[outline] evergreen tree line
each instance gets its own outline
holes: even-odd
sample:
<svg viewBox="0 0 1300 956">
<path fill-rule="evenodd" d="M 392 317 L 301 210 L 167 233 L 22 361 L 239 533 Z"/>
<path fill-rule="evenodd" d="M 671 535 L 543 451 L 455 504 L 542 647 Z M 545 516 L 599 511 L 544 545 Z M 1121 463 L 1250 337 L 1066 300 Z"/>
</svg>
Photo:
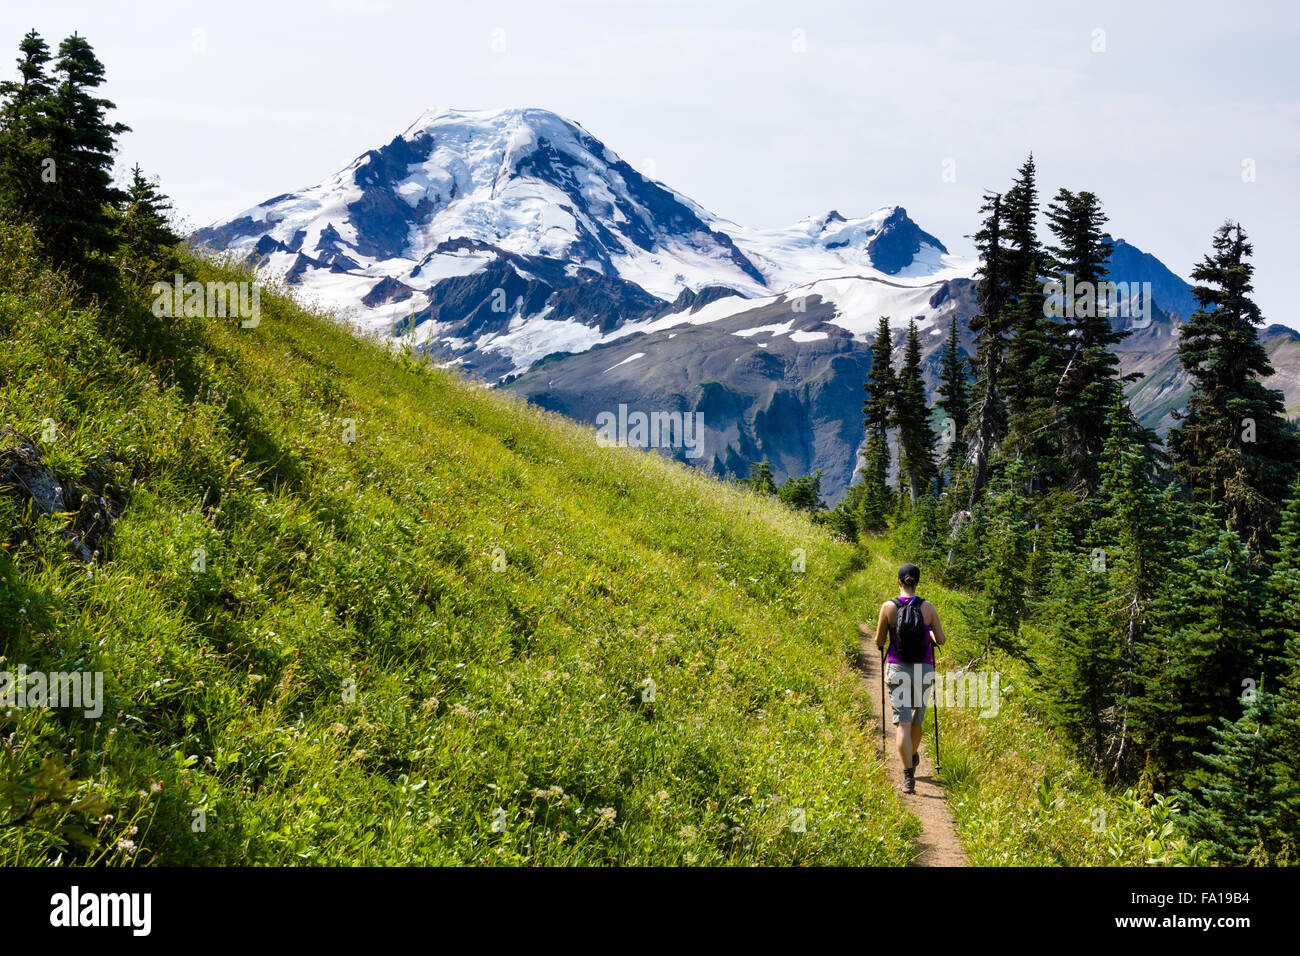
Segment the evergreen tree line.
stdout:
<svg viewBox="0 0 1300 956">
<path fill-rule="evenodd" d="M 167 273 L 175 263 L 170 250 L 180 241 L 169 225 L 171 205 L 155 184 L 136 164 L 125 190 L 114 184 L 112 174 L 117 137 L 130 128 L 106 119 L 114 104 L 96 94 L 106 74 L 87 39 L 75 34 L 61 42 L 55 56 L 36 30 L 29 31 L 19 44 L 18 79 L 0 83 L 0 216 L 31 225 L 43 255 L 92 292 L 109 292 L 121 276 L 148 283 Z"/>
<path fill-rule="evenodd" d="M 1294 623 L 1300 610 L 1300 442 L 1279 394 L 1262 383 L 1274 371 L 1256 333 L 1263 319 L 1252 298 L 1252 246 L 1239 223 L 1224 223 L 1192 275 L 1197 309 L 1181 328 L 1177 357 L 1193 388 L 1163 444 L 1132 416 L 1114 347 L 1130 332 L 1104 291 L 1111 246 L 1101 203 L 1093 193 L 1060 189 L 1041 212 L 1032 155 L 1005 192 L 986 195 L 974 240 L 980 256 L 972 356 L 963 349 L 955 319 L 940 352 L 934 406 L 928 406 L 922 382 L 919 334 L 911 322 L 897 368 L 889 319 L 879 321 L 863 409 L 866 434 L 858 479 L 828 521 L 849 533 L 890 531 L 897 548 L 916 557 L 933 577 L 977 593 L 976 639 L 984 659 L 1007 654 L 1024 663 L 1037 690 L 1032 706 L 1055 723 L 1107 781 L 1180 796 L 1188 808 L 1183 823 L 1213 858 L 1226 862 L 1296 862 L 1300 843 L 1300 636 Z"/>
</svg>

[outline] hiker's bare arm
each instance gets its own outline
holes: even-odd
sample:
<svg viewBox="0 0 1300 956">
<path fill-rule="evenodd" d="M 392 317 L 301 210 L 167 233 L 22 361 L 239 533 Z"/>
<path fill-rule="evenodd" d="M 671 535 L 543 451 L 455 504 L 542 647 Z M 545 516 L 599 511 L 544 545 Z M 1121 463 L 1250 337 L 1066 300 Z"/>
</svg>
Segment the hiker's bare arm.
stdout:
<svg viewBox="0 0 1300 956">
<path fill-rule="evenodd" d="M 882 606 L 879 614 L 877 630 L 875 641 L 877 648 L 882 651 L 885 649 L 888 641 L 888 630 L 890 622 L 889 617 L 889 609 L 894 606 L 892 602 L 885 602 Z"/>
<path fill-rule="evenodd" d="M 931 628 L 933 638 L 936 645 L 943 645 L 946 640 L 946 636 L 944 632 L 937 613 L 937 609 L 931 603 L 927 601 L 923 611 L 929 611 L 929 619 L 927 622 Z"/>
</svg>

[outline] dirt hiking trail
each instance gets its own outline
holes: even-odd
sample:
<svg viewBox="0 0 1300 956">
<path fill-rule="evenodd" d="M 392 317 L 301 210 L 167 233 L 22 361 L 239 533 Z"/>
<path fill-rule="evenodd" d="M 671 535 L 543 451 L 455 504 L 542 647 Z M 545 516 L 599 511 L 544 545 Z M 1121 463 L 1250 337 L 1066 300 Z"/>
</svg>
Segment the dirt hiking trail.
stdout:
<svg viewBox="0 0 1300 956">
<path fill-rule="evenodd" d="M 916 774 L 915 795 L 903 793 L 902 770 L 894 741 L 895 727 L 886 713 L 885 761 L 889 777 L 907 810 L 920 820 L 923 829 L 915 845 L 918 852 L 911 865 L 921 867 L 955 867 L 968 865 L 966 854 L 957 836 L 951 810 L 948 805 L 945 792 L 934 773 L 934 738 L 932 729 L 927 731 L 920 748 L 921 761 Z M 861 641 L 859 668 L 870 692 L 873 717 L 873 734 L 878 740 L 881 732 L 881 670 L 880 655 L 874 643 L 874 631 L 859 623 Z"/>
</svg>

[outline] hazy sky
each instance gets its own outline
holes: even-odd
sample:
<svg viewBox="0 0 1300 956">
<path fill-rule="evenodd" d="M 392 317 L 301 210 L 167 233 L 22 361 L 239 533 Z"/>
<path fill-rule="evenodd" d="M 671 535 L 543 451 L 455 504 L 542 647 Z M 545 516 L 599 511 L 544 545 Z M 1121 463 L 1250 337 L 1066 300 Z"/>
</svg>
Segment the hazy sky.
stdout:
<svg viewBox="0 0 1300 956">
<path fill-rule="evenodd" d="M 896 202 L 955 252 L 969 253 L 981 188 L 1004 189 L 1028 151 L 1034 151 L 1044 195 L 1064 186 L 1100 195 L 1115 233 L 1156 255 L 1183 277 L 1208 249 L 1214 228 L 1228 216 L 1241 221 L 1255 244 L 1257 298 L 1268 320 L 1300 327 L 1289 292 L 1298 251 L 1293 224 L 1300 213 L 1300 16 L 1291 2 L 1065 3 L 848 2 L 416 2 L 404 0 L 220 3 L 5 0 L 0 13 L 0 74 L 10 77 L 21 33 L 34 26 L 54 45 L 75 29 L 89 39 L 108 70 L 107 96 L 134 131 L 123 137 L 119 160 L 155 173 L 191 225 L 204 225 L 280 193 L 316 183 L 403 130 L 427 107 L 543 106 L 578 122 L 623 158 L 725 218 L 754 226 L 777 226 L 834 208 L 851 217 Z"/>
</svg>

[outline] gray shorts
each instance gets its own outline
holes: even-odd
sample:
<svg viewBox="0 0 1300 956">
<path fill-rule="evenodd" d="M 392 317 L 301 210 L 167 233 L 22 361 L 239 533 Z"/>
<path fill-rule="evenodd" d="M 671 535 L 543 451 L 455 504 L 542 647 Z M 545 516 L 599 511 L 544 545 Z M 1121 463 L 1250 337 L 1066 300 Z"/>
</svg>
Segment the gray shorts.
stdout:
<svg viewBox="0 0 1300 956">
<path fill-rule="evenodd" d="M 927 696 L 933 692 L 934 664 L 902 664 L 888 661 L 886 665 L 885 677 L 890 699 L 893 723 L 921 723 L 924 718 Z"/>
</svg>

